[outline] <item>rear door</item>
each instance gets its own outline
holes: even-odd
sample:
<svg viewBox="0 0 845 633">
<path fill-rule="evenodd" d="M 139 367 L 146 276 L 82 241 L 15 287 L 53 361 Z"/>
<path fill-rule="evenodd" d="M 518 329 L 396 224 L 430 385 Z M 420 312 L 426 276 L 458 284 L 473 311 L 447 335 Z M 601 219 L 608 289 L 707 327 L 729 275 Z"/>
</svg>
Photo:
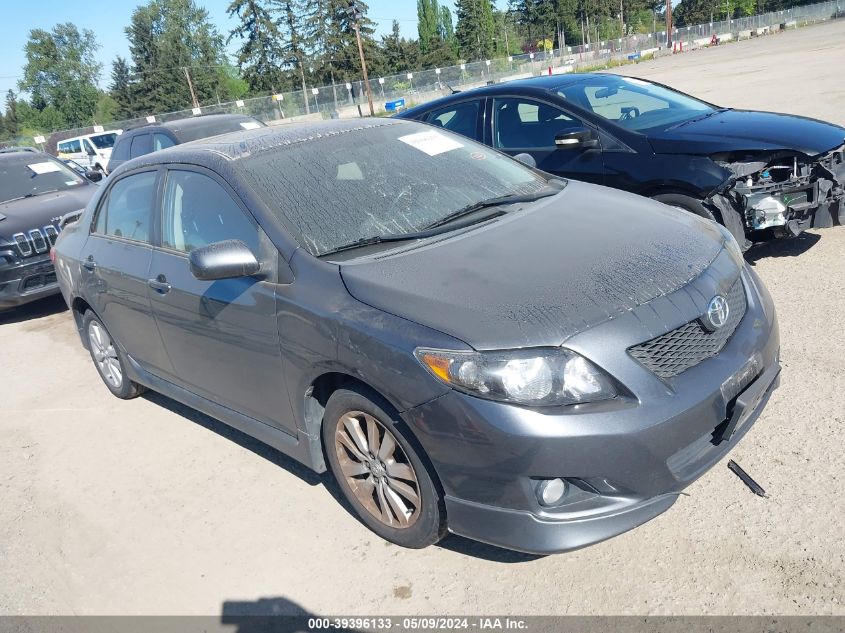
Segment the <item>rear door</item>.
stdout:
<svg viewBox="0 0 845 633">
<path fill-rule="evenodd" d="M 150 243 L 152 219 L 158 184 L 158 169 L 129 173 L 111 184 L 97 210 L 91 233 L 82 251 L 84 295 L 116 341 L 136 361 L 146 370 L 158 375 L 173 373 L 169 361 L 164 351 L 152 312 L 147 283 L 152 252 Z"/>
<path fill-rule="evenodd" d="M 555 145 L 555 136 L 561 133 L 579 128 L 592 126 L 558 107 L 540 100 L 528 97 L 506 97 L 491 98 L 491 113 L 487 144 L 511 155 L 527 153 L 534 158 L 539 169 L 558 175 L 588 182 L 604 184 L 604 166 L 601 147 L 582 149 L 572 149 Z"/>
<path fill-rule="evenodd" d="M 213 173 L 203 169 L 186 166 L 168 169 L 161 202 L 159 247 L 154 249 L 150 272 L 152 304 L 164 344 L 180 384 L 196 394 L 258 420 L 296 433 L 289 415 L 290 406 L 282 376 L 283 369 L 276 311 L 275 283 L 257 276 L 201 282 L 189 270 L 188 253 L 195 248 L 228 239 L 241 239 L 269 269 L 277 268 L 271 260 L 277 251 L 229 186 Z"/>
<path fill-rule="evenodd" d="M 423 120 L 428 123 L 468 137 L 474 140 L 482 141 L 482 116 L 484 108 L 484 99 L 474 99 L 455 103 L 432 111 L 426 114 Z"/>
</svg>

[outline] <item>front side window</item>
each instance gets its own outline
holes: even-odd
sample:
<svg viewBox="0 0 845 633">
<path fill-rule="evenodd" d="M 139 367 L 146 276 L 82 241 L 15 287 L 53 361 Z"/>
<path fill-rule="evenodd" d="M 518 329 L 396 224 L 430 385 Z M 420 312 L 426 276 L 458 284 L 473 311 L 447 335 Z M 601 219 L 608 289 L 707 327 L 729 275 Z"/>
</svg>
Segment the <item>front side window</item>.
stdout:
<svg viewBox="0 0 845 633">
<path fill-rule="evenodd" d="M 640 79 L 608 75 L 604 75 L 570 83 L 557 89 L 558 94 L 572 101 L 606 119 L 632 130 L 641 130 L 666 127 L 702 116 L 716 111 L 712 106 L 684 94 Z"/>
<path fill-rule="evenodd" d="M 450 106 L 431 112 L 428 117 L 427 122 L 438 127 L 442 127 L 459 134 L 472 138 L 477 138 L 477 123 L 480 101 L 471 101 Z"/>
<path fill-rule="evenodd" d="M 555 147 L 555 136 L 568 130 L 583 126 L 583 124 L 557 108 L 542 102 L 519 98 L 500 98 L 493 101 L 493 127 L 495 147 L 503 149 L 535 149 Z"/>
<path fill-rule="evenodd" d="M 313 255 L 320 256 L 358 241 L 386 235 L 404 235 L 427 229 L 455 213 L 484 201 L 507 195 L 531 196 L 548 188 L 548 180 L 516 161 L 462 136 L 416 123 L 391 121 L 370 124 L 366 127 L 299 141 L 284 147 L 270 148 L 237 161 L 242 177 L 303 246 Z"/>
<path fill-rule="evenodd" d="M 32 197 L 73 188 L 82 185 L 85 181 L 63 163 L 47 155 L 33 152 L 22 152 L 0 155 L 0 203 L 18 199 Z"/>
<path fill-rule="evenodd" d="M 152 207 L 155 196 L 157 172 L 145 172 L 124 177 L 112 186 L 99 210 L 96 222 L 95 232 L 105 235 L 142 242 L 148 242 L 150 234 L 150 222 Z"/>
<path fill-rule="evenodd" d="M 164 195 L 162 214 L 162 247 L 186 253 L 197 248 L 220 241 L 235 239 L 243 241 L 255 255 L 259 255 L 259 230 L 257 226 L 233 199 L 227 190 L 211 177 L 193 171 L 171 170 L 168 174 Z"/>
</svg>

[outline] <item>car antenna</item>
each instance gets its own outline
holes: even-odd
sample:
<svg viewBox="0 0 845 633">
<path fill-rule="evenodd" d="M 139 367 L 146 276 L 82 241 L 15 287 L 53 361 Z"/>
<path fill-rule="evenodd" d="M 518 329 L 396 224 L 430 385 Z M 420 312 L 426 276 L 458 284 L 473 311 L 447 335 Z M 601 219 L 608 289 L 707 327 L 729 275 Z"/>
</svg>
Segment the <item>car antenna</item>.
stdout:
<svg viewBox="0 0 845 633">
<path fill-rule="evenodd" d="M 446 82 L 446 86 L 451 92 L 451 94 L 456 94 L 462 92 L 459 90 L 457 90 L 447 83 Z"/>
</svg>

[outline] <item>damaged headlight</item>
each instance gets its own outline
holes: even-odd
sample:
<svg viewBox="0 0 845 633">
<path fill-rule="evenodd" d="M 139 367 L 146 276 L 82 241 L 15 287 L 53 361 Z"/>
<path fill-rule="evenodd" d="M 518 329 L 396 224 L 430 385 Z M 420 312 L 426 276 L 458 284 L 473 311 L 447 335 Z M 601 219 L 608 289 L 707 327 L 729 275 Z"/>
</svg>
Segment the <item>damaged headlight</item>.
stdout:
<svg viewBox="0 0 845 633">
<path fill-rule="evenodd" d="M 500 401 L 539 406 L 572 404 L 611 399 L 618 394 L 610 377 L 588 360 L 574 352 L 561 348 L 539 348 L 524 350 L 481 352 L 458 351 L 417 348 L 414 355 L 435 377 L 454 388 L 479 397 Z"/>
</svg>

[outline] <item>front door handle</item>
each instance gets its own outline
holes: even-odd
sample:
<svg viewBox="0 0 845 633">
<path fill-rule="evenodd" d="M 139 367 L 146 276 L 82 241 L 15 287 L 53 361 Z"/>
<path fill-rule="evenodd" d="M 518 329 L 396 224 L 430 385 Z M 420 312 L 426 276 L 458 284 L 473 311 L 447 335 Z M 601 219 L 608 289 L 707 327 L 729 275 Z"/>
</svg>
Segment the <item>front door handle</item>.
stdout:
<svg viewBox="0 0 845 633">
<path fill-rule="evenodd" d="M 162 274 L 153 279 L 148 279 L 147 284 L 152 288 L 161 294 L 167 294 L 171 289 L 171 285 L 167 281 L 165 276 Z"/>
<path fill-rule="evenodd" d="M 85 269 L 89 271 L 93 271 L 96 269 L 97 265 L 92 255 L 89 255 L 87 259 L 82 264 Z"/>
</svg>

